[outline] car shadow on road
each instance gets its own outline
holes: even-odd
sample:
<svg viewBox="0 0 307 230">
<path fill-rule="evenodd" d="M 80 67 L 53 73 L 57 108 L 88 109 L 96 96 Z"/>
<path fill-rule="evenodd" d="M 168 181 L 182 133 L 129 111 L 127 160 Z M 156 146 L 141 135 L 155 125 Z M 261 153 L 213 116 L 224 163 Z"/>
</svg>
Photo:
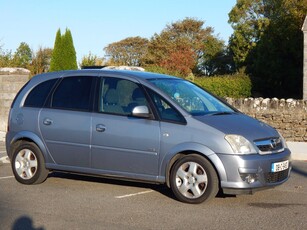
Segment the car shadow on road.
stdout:
<svg viewBox="0 0 307 230">
<path fill-rule="evenodd" d="M 94 176 L 79 174 L 70 173 L 62 172 L 51 172 L 48 177 L 51 178 L 58 178 L 71 180 L 82 181 L 98 183 L 106 184 L 110 184 L 120 186 L 140 188 L 150 189 L 160 193 L 161 194 L 167 197 L 177 201 L 176 197 L 175 197 L 170 188 L 166 187 L 168 186 L 164 184 L 158 184 L 148 183 L 136 181 L 131 181 L 120 179 L 108 178 L 104 177 Z M 234 198 L 237 196 L 235 195 L 224 194 L 222 190 L 220 188 L 220 190 L 216 196 L 216 198 Z"/>
<path fill-rule="evenodd" d="M 293 161 L 292 164 L 292 168 L 291 173 L 295 173 L 302 176 L 307 177 L 307 162 L 305 161 Z"/>
<path fill-rule="evenodd" d="M 299 169 L 295 167 L 293 167 L 291 172 L 294 173 L 298 174 L 302 176 L 307 177 L 307 172 L 303 170 Z"/>
<path fill-rule="evenodd" d="M 160 193 L 163 195 L 173 199 L 176 200 L 176 199 L 171 190 L 166 185 L 160 184 L 148 183 L 136 181 L 123 180 L 122 178 L 118 179 L 102 177 L 97 176 L 93 176 L 78 174 L 62 172 L 53 172 L 49 174 L 48 178 L 56 178 L 67 179 L 71 180 L 82 181 L 98 183 L 115 185 L 120 186 L 150 189 Z"/>
</svg>

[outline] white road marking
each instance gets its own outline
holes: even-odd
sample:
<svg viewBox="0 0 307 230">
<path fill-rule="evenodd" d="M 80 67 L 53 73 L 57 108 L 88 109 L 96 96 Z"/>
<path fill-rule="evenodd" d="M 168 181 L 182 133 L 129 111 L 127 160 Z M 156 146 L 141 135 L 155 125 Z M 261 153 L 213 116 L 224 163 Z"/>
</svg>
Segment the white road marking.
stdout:
<svg viewBox="0 0 307 230">
<path fill-rule="evenodd" d="M 13 177 L 15 176 L 7 176 L 5 177 L 0 177 L 0 180 L 5 179 L 15 178 Z"/>
<path fill-rule="evenodd" d="M 115 198 L 120 199 L 129 197 L 134 196 L 140 195 L 153 192 L 153 190 L 148 190 L 150 191 L 145 191 L 136 193 L 128 194 L 120 196 L 115 196 Z"/>
</svg>

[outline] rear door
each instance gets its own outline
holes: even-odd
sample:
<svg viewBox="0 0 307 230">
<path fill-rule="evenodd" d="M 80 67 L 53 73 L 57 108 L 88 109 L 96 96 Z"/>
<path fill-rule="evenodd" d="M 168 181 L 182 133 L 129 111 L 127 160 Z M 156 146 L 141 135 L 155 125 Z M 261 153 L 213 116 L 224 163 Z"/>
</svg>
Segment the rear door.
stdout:
<svg viewBox="0 0 307 230">
<path fill-rule="evenodd" d="M 92 101 L 92 94 L 94 85 L 95 77 L 87 76 L 73 76 L 63 78 L 51 96 L 47 108 L 43 108 L 39 116 L 39 127 L 47 147 L 52 157 L 56 164 L 65 166 L 82 167 L 90 167 L 90 137 Z"/>
</svg>

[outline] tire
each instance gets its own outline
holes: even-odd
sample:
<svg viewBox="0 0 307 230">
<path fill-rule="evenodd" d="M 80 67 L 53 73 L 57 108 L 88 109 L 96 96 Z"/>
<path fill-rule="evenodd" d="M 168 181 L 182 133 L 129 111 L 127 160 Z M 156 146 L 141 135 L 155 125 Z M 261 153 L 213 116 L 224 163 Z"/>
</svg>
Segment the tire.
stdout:
<svg viewBox="0 0 307 230">
<path fill-rule="evenodd" d="M 187 203 L 198 204 L 209 200 L 215 197 L 219 189 L 219 180 L 215 170 L 210 162 L 205 158 L 195 154 L 191 154 L 183 157 L 176 161 L 171 170 L 170 177 L 170 182 L 171 188 L 176 198 L 180 201 Z"/>
<path fill-rule="evenodd" d="M 45 167 L 45 161 L 42 153 L 40 149 L 33 142 L 27 142 L 21 141 L 14 150 L 11 164 L 14 175 L 17 181 L 23 184 L 37 184 L 41 183 L 45 181 L 48 175 L 49 171 Z"/>
</svg>

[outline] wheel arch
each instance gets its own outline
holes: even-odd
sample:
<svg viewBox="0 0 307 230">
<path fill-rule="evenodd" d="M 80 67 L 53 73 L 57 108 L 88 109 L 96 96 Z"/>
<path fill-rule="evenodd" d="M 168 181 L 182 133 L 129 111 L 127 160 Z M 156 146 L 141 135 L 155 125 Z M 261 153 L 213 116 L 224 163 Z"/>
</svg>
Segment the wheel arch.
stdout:
<svg viewBox="0 0 307 230">
<path fill-rule="evenodd" d="M 170 154 L 164 159 L 165 163 L 165 181 L 167 186 L 170 187 L 170 173 L 175 162 L 187 155 L 194 154 L 198 155 L 207 159 L 211 164 L 215 170 L 219 180 L 219 182 L 224 181 L 225 181 L 227 176 L 226 173 L 224 166 L 220 159 L 216 154 L 216 153 L 206 146 L 196 143 L 192 143 L 188 145 L 187 144 L 186 148 L 178 149 L 171 154 Z"/>
<path fill-rule="evenodd" d="M 22 141 L 31 142 L 37 145 L 37 146 L 41 151 L 45 160 L 46 164 L 50 159 L 47 148 L 43 142 L 40 137 L 33 133 L 28 131 L 24 131 L 17 133 L 11 140 L 9 144 L 8 155 L 11 160 L 14 150 L 18 147 L 18 143 Z"/>
</svg>

